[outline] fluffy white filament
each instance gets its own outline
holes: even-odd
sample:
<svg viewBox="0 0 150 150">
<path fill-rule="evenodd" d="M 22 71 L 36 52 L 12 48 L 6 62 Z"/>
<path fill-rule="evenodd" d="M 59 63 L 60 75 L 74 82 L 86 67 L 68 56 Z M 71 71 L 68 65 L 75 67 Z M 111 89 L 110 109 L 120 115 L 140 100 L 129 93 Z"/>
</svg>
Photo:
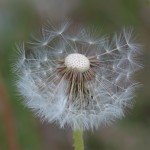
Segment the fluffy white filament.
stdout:
<svg viewBox="0 0 150 150">
<path fill-rule="evenodd" d="M 33 41 L 26 44 L 22 43 L 18 44 L 17 47 L 19 53 L 18 60 L 13 69 L 18 74 L 17 86 L 21 94 L 24 98 L 26 105 L 34 110 L 39 117 L 50 122 L 55 122 L 62 127 L 68 125 L 75 129 L 90 129 L 97 128 L 101 125 L 109 124 L 116 119 L 124 116 L 124 108 L 132 106 L 132 100 L 134 96 L 134 91 L 137 84 L 133 82 L 132 77 L 133 73 L 141 68 L 136 58 L 138 55 L 140 50 L 140 46 L 134 43 L 132 38 L 131 31 L 123 30 L 123 33 L 114 36 L 114 38 L 110 41 L 106 38 L 101 37 L 94 39 L 90 33 L 83 29 L 74 34 L 70 33 L 71 26 L 67 21 L 56 28 L 53 26 L 48 25 L 42 28 L 41 37 L 36 37 Z M 69 101 L 65 91 L 70 83 L 56 72 L 54 71 L 59 65 L 58 61 L 65 61 L 65 65 L 69 68 L 75 68 L 81 73 L 89 70 L 90 67 L 89 58 L 94 56 L 101 63 L 96 69 L 94 78 L 90 81 L 85 82 L 85 86 L 88 92 L 88 98 L 84 97 L 83 100 L 77 97 Z M 59 80 L 59 84 L 55 83 Z M 76 94 L 80 94 L 80 92 Z"/>
</svg>

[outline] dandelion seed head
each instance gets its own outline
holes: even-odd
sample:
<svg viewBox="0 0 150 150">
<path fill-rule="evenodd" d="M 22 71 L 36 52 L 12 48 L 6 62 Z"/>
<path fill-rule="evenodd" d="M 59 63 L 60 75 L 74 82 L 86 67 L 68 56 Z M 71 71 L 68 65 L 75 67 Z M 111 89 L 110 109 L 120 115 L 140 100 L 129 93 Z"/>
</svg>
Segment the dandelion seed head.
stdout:
<svg viewBox="0 0 150 150">
<path fill-rule="evenodd" d="M 65 59 L 65 64 L 67 67 L 68 68 L 76 69 L 77 71 L 81 72 L 81 73 L 86 71 L 89 70 L 90 64 L 90 62 L 87 57 L 81 54 L 77 53 L 72 53 L 74 54 L 69 54 Z"/>
<path fill-rule="evenodd" d="M 18 56 L 19 58 L 13 67 L 14 72 L 19 76 L 16 84 L 20 93 L 24 98 L 24 103 L 35 112 L 37 116 L 40 116 L 42 120 L 55 123 L 62 127 L 66 125 L 70 126 L 74 129 L 80 129 L 84 130 L 97 128 L 102 125 L 109 125 L 117 119 L 124 117 L 125 107 L 131 107 L 133 104 L 133 99 L 135 96 L 134 92 L 138 85 L 132 78 L 135 72 L 142 68 L 138 60 L 139 52 L 141 48 L 139 44 L 134 43 L 131 30 L 125 30 L 125 28 L 121 34 L 116 34 L 112 40 L 103 36 L 94 36 L 93 31 L 91 35 L 89 30 L 84 30 L 74 33 L 68 31 L 72 31 L 71 25 L 68 21 L 56 26 L 49 24 L 42 28 L 42 33 L 40 37 L 34 37 L 34 42 L 30 42 L 17 45 Z"/>
</svg>

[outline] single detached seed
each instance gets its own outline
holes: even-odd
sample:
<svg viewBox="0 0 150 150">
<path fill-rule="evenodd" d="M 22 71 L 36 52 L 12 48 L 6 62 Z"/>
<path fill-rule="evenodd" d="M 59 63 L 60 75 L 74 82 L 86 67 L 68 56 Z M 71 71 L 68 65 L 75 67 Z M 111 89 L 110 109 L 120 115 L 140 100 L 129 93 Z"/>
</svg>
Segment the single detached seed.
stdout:
<svg viewBox="0 0 150 150">
<path fill-rule="evenodd" d="M 65 64 L 67 68 L 77 69 L 76 70 L 82 73 L 89 70 L 90 66 L 90 62 L 88 58 L 84 55 L 77 53 L 72 53 L 74 54 L 69 54 L 65 59 Z"/>
</svg>

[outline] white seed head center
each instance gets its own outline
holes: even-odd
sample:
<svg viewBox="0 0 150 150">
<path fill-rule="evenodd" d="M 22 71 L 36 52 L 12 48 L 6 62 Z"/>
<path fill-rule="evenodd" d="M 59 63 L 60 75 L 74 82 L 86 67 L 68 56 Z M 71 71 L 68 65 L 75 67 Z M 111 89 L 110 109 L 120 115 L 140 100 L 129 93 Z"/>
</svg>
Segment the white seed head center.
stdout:
<svg viewBox="0 0 150 150">
<path fill-rule="evenodd" d="M 90 66 L 90 62 L 88 58 L 84 55 L 77 53 L 72 53 L 74 54 L 69 54 L 65 59 L 65 64 L 67 68 L 70 68 L 75 69 L 80 72 L 82 73 L 88 70 L 89 70 Z"/>
</svg>

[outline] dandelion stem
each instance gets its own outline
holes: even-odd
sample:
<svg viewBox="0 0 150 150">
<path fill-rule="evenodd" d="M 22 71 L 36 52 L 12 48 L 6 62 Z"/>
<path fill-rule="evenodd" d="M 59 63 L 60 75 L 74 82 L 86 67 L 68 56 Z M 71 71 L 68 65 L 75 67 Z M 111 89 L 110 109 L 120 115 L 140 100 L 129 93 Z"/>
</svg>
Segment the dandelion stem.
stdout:
<svg viewBox="0 0 150 150">
<path fill-rule="evenodd" d="M 75 150 L 84 150 L 84 144 L 83 140 L 82 131 L 80 130 L 75 130 L 73 134 L 75 135 L 73 135 L 74 137 L 74 144 Z"/>
</svg>

